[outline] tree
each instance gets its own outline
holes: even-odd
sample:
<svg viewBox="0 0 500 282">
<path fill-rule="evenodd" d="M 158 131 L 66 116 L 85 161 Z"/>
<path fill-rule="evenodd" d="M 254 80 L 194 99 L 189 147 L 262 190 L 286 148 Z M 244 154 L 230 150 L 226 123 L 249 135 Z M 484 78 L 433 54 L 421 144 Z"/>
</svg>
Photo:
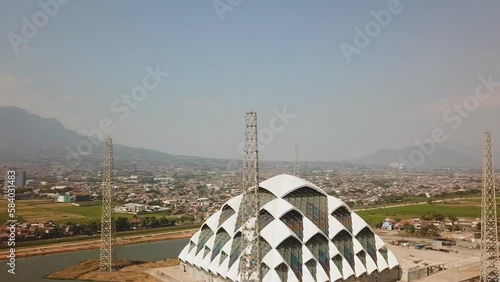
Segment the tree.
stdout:
<svg viewBox="0 0 500 282">
<path fill-rule="evenodd" d="M 454 231 L 455 229 L 455 222 L 459 220 L 458 219 L 456 216 L 450 215 L 449 217 L 448 215 L 449 220 L 450 220 L 452 225 L 451 227 L 451 231 Z"/>
<path fill-rule="evenodd" d="M 156 217 L 152 217 L 151 219 L 150 226 L 151 228 L 155 228 L 160 227 L 160 222 Z"/>
<path fill-rule="evenodd" d="M 66 223 L 66 225 L 68 228 L 68 233 L 73 234 L 71 235 L 76 235 L 81 234 L 81 226 L 70 221 Z"/>
<path fill-rule="evenodd" d="M 148 217 L 142 217 L 141 220 L 141 225 L 144 227 L 149 227 L 149 226 L 151 222 L 150 218 Z"/>
<path fill-rule="evenodd" d="M 183 215 L 180 217 L 180 221 L 184 222 L 188 222 L 188 221 L 192 223 L 193 223 L 195 219 L 193 215 Z"/>
<path fill-rule="evenodd" d="M 403 225 L 403 229 L 405 233 L 411 234 L 415 233 L 416 230 L 414 226 L 407 222 L 406 221 Z"/>
<path fill-rule="evenodd" d="M 207 186 L 200 186 L 202 187 L 197 187 L 197 188 L 199 191 L 199 196 L 201 197 L 205 197 L 209 195 L 209 191 Z"/>
<path fill-rule="evenodd" d="M 443 215 L 439 214 L 436 213 L 432 211 L 433 212 L 428 212 L 420 217 L 422 218 L 420 219 L 425 220 L 431 221 L 434 220 L 442 221 L 446 218 Z"/>
<path fill-rule="evenodd" d="M 94 220 L 90 220 L 87 224 L 82 224 L 82 230 L 83 234 L 90 235 L 96 234 L 100 228 L 100 222 Z"/>
<path fill-rule="evenodd" d="M 162 216 L 159 220 L 160 225 L 163 226 L 170 226 L 171 224 L 171 223 L 167 218 L 163 216 L 163 218 Z"/>
<path fill-rule="evenodd" d="M 46 233 L 40 228 L 38 228 L 38 229 L 34 231 L 34 235 L 39 239 L 43 239 L 47 236 L 45 236 Z"/>
<path fill-rule="evenodd" d="M 355 203 L 354 201 L 347 201 L 346 203 L 350 208 L 354 207 Z"/>
<path fill-rule="evenodd" d="M 445 219 L 445 217 L 443 215 L 439 214 L 435 214 L 434 219 L 435 220 L 440 221 L 444 221 Z"/>
<path fill-rule="evenodd" d="M 146 178 L 144 182 L 148 184 L 155 184 L 158 182 L 153 179 L 155 178 Z"/>
<path fill-rule="evenodd" d="M 51 231 L 50 229 L 49 236 L 51 238 L 56 238 L 63 237 L 64 235 L 64 231 L 60 226 L 56 225 Z"/>
<path fill-rule="evenodd" d="M 80 224 L 76 224 L 72 226 L 72 230 L 74 235 L 77 235 L 82 234 L 82 228 Z"/>
<path fill-rule="evenodd" d="M 429 225 L 427 226 L 423 226 L 419 231 L 419 235 L 425 237 L 434 237 L 439 236 L 439 234 L 437 228 L 433 225 Z"/>
<path fill-rule="evenodd" d="M 130 230 L 131 225 L 128 219 L 129 218 L 123 217 L 118 217 L 116 221 L 116 230 L 119 231 L 123 231 Z"/>
<path fill-rule="evenodd" d="M 181 189 L 185 187 L 185 183 L 184 183 L 180 181 L 178 183 L 177 180 L 174 184 L 174 189 Z"/>
</svg>

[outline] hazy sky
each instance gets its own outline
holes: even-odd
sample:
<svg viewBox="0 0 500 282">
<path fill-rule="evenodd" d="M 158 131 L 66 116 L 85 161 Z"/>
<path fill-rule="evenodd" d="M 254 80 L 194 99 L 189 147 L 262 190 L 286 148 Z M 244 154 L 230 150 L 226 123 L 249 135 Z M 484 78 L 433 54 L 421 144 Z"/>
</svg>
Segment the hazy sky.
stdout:
<svg viewBox="0 0 500 282">
<path fill-rule="evenodd" d="M 237 148 L 243 138 L 244 112 L 254 108 L 259 114 L 259 127 L 274 135 L 261 150 L 261 159 L 292 160 L 295 144 L 301 145 L 301 160 L 340 160 L 363 156 L 381 148 L 402 148 L 414 144 L 414 140 L 429 138 L 434 128 L 441 127 L 447 135 L 450 142 L 481 146 L 481 131 L 488 129 L 494 131 L 496 144 L 500 146 L 500 88 L 459 121 L 458 114 L 448 113 L 448 121 L 443 120 L 443 114 L 455 104 L 461 104 L 467 96 L 474 95 L 479 75 L 500 82 L 500 1 L 418 1 L 402 0 L 391 17 L 365 46 L 355 44 L 356 26 L 363 30 L 374 18 L 370 11 L 387 10 L 392 1 L 267 1 L 247 0 L 225 12 L 221 21 L 212 1 L 84 1 L 74 0 L 55 9 L 44 26 L 43 10 L 38 1 L 0 1 L 0 106 L 13 105 L 45 117 L 56 117 L 67 127 L 78 131 L 95 129 L 103 118 L 109 118 L 117 128 L 110 134 L 117 143 L 154 149 L 177 154 L 224 158 L 240 158 Z M 113 102 L 142 84 L 148 66 L 155 68 L 171 74 L 127 115 L 111 109 Z M 283 111 L 296 116 L 283 129 L 273 110 Z M 340 47 L 342 41 L 358 49 L 349 64 Z M 40 27 L 34 34 L 23 33 L 24 17 L 32 24 L 34 15 Z M 13 33 L 17 41 L 18 53 L 12 48 Z M 229 0 L 219 0 L 221 7 Z"/>
</svg>

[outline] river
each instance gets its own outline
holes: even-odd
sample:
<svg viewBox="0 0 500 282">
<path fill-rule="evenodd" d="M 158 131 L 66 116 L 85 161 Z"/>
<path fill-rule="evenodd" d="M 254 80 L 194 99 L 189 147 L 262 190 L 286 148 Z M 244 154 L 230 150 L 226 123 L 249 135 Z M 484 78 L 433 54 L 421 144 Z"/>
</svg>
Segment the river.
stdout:
<svg viewBox="0 0 500 282">
<path fill-rule="evenodd" d="M 35 282 L 40 281 L 44 282 L 53 281 L 61 281 L 61 280 L 43 279 L 44 276 L 66 268 L 88 259 L 99 259 L 99 249 L 92 250 L 76 251 L 72 252 L 30 257 L 16 260 L 16 274 L 14 275 L 7 272 L 9 268 L 6 264 L 7 260 L 0 261 L 0 281 L 11 282 Z M 123 259 L 145 261 L 155 261 L 167 258 L 176 258 L 182 249 L 189 241 L 189 239 L 177 239 L 150 243 L 121 246 L 117 247 L 117 259 Z"/>
</svg>

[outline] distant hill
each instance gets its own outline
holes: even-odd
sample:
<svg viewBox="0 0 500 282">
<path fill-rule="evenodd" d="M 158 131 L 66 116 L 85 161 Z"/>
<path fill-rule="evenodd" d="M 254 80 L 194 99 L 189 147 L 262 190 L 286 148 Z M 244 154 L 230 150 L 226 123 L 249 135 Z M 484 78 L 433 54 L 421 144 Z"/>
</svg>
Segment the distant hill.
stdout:
<svg viewBox="0 0 500 282">
<path fill-rule="evenodd" d="M 43 118 L 16 107 L 0 107 L 0 161 L 16 160 L 20 161 L 24 160 L 33 161 L 48 159 L 66 160 L 69 156 L 75 159 L 78 155 L 85 161 L 102 161 L 104 153 L 104 145 L 101 141 L 97 146 L 93 146 L 91 154 L 73 155 L 66 149 L 71 148 L 76 152 L 77 144 L 83 140 L 89 140 L 93 142 L 99 141 L 91 137 L 82 136 L 72 130 L 65 128 L 59 120 L 52 118 Z M 471 168 L 481 168 L 481 149 L 457 144 L 438 144 L 435 153 L 428 157 L 426 156 L 421 168 L 444 168 L 448 167 Z M 184 156 L 179 156 L 153 150 L 141 148 L 136 148 L 118 144 L 114 144 L 114 159 L 123 161 L 134 160 L 163 161 L 171 161 L 204 163 L 216 161 L 226 162 L 230 160 L 221 160 Z M 400 156 L 407 160 L 411 152 L 419 149 L 415 146 L 400 150 L 382 149 L 371 155 L 346 162 L 353 164 L 382 165 L 387 166 L 400 162 Z"/>
<path fill-rule="evenodd" d="M 49 158 L 52 159 L 65 159 L 71 155 L 67 149 L 68 146 L 76 151 L 77 144 L 83 140 L 89 140 L 100 144 L 93 146 L 91 154 L 81 156 L 90 161 L 103 158 L 104 144 L 96 139 L 89 137 L 80 135 L 74 131 L 66 128 L 57 119 L 51 118 L 43 118 L 16 107 L 0 107 L 0 158 L 4 160 L 33 160 Z M 118 144 L 114 144 L 114 157 L 121 160 L 136 159 L 150 159 L 155 160 L 176 159 L 178 158 L 183 159 L 191 157 L 182 157 L 147 149 L 130 147 Z"/>
<path fill-rule="evenodd" d="M 415 165 L 415 167 L 422 168 L 481 168 L 482 159 L 482 153 L 480 148 L 458 144 L 448 143 L 450 144 L 437 144 L 436 148 L 434 153 L 428 156 L 424 154 L 425 156 L 424 162 L 420 165 Z M 384 149 L 379 150 L 372 154 L 364 157 L 348 161 L 348 162 L 358 164 L 366 164 L 391 166 L 397 166 L 403 163 L 404 167 L 408 167 L 409 157 L 413 151 L 421 151 L 417 145 L 400 150 Z"/>
</svg>

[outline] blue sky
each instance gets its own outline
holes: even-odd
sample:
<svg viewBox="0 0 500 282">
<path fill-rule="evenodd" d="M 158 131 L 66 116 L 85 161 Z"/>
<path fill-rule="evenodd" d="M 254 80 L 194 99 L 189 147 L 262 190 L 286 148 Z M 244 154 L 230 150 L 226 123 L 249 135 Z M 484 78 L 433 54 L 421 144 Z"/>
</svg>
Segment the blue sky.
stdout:
<svg viewBox="0 0 500 282">
<path fill-rule="evenodd" d="M 245 110 L 254 109 L 258 112 L 260 129 L 267 128 L 275 115 L 272 109 L 285 109 L 296 117 L 261 150 L 261 159 L 293 160 L 295 143 L 301 146 L 301 160 L 342 160 L 363 156 L 381 148 L 402 148 L 429 137 L 434 128 L 442 127 L 449 136 L 449 142 L 481 146 L 481 132 L 488 129 L 496 133 L 496 144 L 500 145 L 500 87 L 454 130 L 443 118 L 443 113 L 454 104 L 473 94 L 480 76 L 492 75 L 494 81 L 500 81 L 500 38 L 494 34 L 500 26 L 499 1 L 420 1 L 400 0 L 401 13 L 392 14 L 390 22 L 348 63 L 339 46 L 343 42 L 354 45 L 355 27 L 362 28 L 374 19 L 370 12 L 385 9 L 391 1 L 270 1 L 244 0 L 220 20 L 212 1 L 73 1 L 63 6 L 17 54 L 7 36 L 12 33 L 22 36 L 23 16 L 32 21 L 33 15 L 42 9 L 37 1 L 4 1 L 0 3 L 0 106 L 13 105 L 45 117 L 56 117 L 67 127 L 78 131 L 96 129 L 101 119 L 110 118 L 117 127 L 111 134 L 117 143 L 154 149 L 176 154 L 224 158 L 240 158 L 237 148 L 242 139 Z M 110 108 L 113 101 L 139 84 L 146 74 L 145 67 L 157 65 L 170 75 L 122 121 Z"/>
</svg>

